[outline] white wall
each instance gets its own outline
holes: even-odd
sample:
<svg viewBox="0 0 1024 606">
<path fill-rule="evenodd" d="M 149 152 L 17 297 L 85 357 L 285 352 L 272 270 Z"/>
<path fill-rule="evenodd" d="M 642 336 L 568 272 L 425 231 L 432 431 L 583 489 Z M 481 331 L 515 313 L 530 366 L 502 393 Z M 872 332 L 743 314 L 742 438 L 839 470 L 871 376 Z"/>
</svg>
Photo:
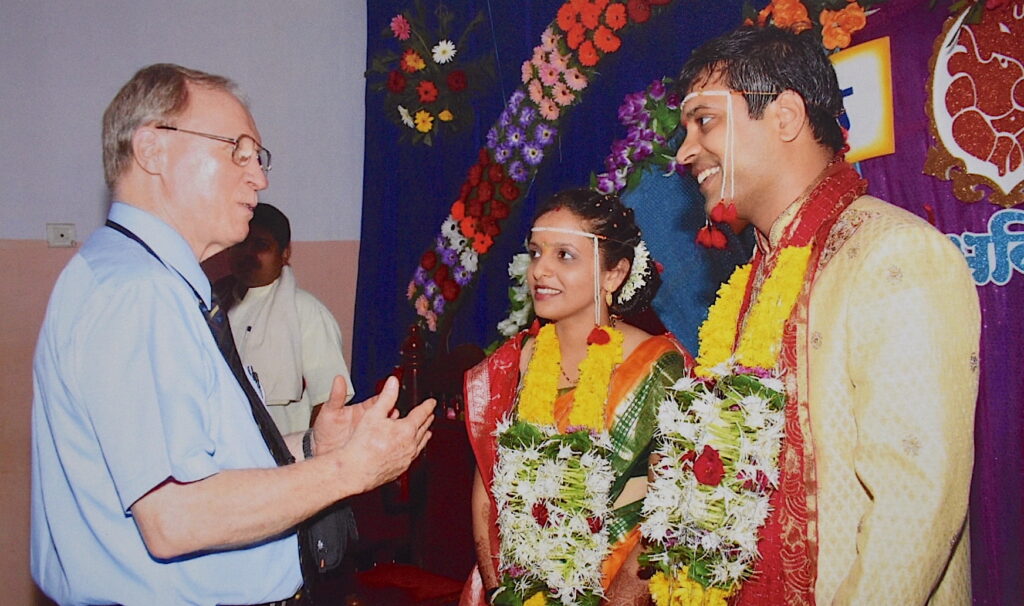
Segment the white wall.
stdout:
<svg viewBox="0 0 1024 606">
<path fill-rule="evenodd" d="M 106 214 L 107 194 L 102 175 L 100 136 L 101 113 L 122 84 L 140 67 L 157 62 L 171 62 L 231 77 L 247 96 L 266 146 L 274 153 L 270 187 L 261 194 L 261 200 L 277 205 L 292 218 L 294 238 L 299 241 L 358 240 L 363 168 L 364 77 L 366 45 L 366 4 L 360 0 L 302 1 L 266 0 L 106 0 L 102 1 L 0 0 L 0 239 L 43 239 L 47 222 L 75 223 L 80 241 L 99 226 Z"/>
</svg>

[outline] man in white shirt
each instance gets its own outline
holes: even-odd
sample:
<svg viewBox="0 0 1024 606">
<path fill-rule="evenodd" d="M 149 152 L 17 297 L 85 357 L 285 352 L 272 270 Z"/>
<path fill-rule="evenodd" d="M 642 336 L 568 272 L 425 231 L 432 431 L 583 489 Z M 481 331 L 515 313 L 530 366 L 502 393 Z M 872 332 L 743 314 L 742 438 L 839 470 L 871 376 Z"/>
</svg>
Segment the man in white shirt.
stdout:
<svg viewBox="0 0 1024 606">
<path fill-rule="evenodd" d="M 310 293 L 297 287 L 289 262 L 291 234 L 289 219 L 273 205 L 260 202 L 254 209 L 247 238 L 230 250 L 232 275 L 218 282 L 215 288 L 228 312 L 236 345 L 243 362 L 256 373 L 270 414 L 283 435 L 309 428 L 313 410 L 328 399 L 334 377 L 340 375 L 346 381 L 348 400 L 352 397 L 353 389 L 343 354 L 340 329 L 330 311 Z"/>
</svg>

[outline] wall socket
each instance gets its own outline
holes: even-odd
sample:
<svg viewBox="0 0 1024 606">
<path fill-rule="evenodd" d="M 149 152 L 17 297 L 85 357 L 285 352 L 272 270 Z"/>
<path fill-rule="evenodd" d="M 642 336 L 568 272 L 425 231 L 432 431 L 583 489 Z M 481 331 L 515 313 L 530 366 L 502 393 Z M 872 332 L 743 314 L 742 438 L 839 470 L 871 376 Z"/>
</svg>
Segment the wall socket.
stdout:
<svg viewBox="0 0 1024 606">
<path fill-rule="evenodd" d="M 77 243 L 75 225 L 70 223 L 47 223 L 46 228 L 47 242 L 49 247 L 74 247 Z"/>
</svg>

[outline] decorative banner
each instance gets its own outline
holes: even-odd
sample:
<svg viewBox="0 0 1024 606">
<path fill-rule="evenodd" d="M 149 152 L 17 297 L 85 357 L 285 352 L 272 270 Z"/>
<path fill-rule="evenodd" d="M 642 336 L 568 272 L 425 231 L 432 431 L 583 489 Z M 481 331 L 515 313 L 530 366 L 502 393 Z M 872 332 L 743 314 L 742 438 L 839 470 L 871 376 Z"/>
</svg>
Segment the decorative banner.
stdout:
<svg viewBox="0 0 1024 606">
<path fill-rule="evenodd" d="M 973 279 L 978 286 L 990 283 L 1003 287 L 1013 276 L 1013 272 L 1024 273 L 1024 232 L 1020 228 L 1010 231 L 1011 224 L 1024 226 L 1024 210 L 1014 209 L 1003 209 L 992 215 L 988 223 L 988 232 L 984 233 L 965 232 L 961 234 L 946 234 L 960 248 L 972 270 Z"/>
<path fill-rule="evenodd" d="M 895 153 L 890 46 L 889 37 L 883 37 L 837 52 L 830 57 L 835 68 L 840 86 L 845 96 L 844 102 L 847 122 L 843 124 L 849 131 L 848 143 L 851 149 L 846 155 L 847 161 L 854 162 Z"/>
<path fill-rule="evenodd" d="M 938 144 L 929 150 L 924 173 L 945 180 L 952 180 L 954 195 L 963 202 L 976 202 L 986 196 L 980 185 L 988 189 L 988 201 L 1008 208 L 1024 200 L 1024 42 L 1024 2 L 1018 0 L 984 12 L 979 24 L 965 23 L 966 10 L 958 19 L 950 19 L 934 46 L 931 64 L 932 79 L 929 83 L 929 102 L 927 106 L 932 134 Z"/>
</svg>

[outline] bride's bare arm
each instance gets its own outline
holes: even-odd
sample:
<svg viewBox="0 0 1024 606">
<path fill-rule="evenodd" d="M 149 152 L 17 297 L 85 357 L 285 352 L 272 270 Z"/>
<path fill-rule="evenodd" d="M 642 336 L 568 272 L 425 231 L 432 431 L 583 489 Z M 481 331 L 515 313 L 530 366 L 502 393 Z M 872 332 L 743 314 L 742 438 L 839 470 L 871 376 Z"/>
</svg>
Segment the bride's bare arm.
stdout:
<svg viewBox="0 0 1024 606">
<path fill-rule="evenodd" d="M 498 583 L 496 572 L 493 565 L 489 533 L 490 500 L 478 469 L 474 475 L 471 506 L 475 549 L 483 586 L 485 590 L 497 587 Z"/>
</svg>

